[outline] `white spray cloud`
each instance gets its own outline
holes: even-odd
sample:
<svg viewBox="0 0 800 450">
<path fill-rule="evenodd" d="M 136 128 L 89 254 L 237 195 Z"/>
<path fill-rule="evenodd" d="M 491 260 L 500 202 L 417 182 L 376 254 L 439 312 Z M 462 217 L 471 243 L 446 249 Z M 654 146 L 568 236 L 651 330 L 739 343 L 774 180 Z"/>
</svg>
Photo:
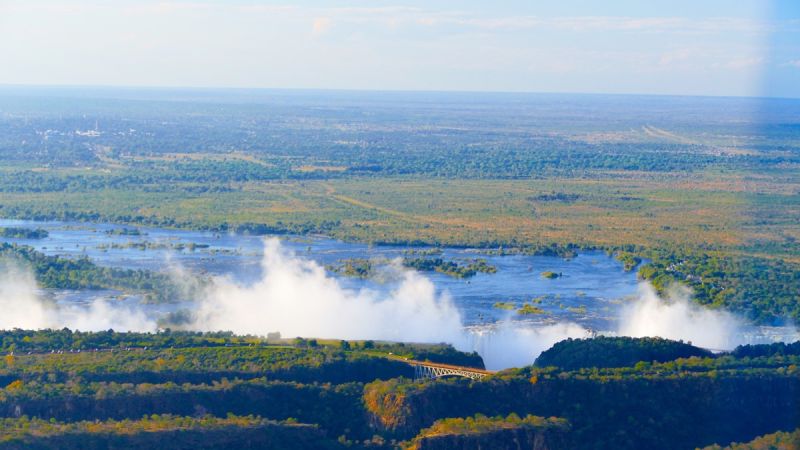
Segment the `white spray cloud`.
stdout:
<svg viewBox="0 0 800 450">
<path fill-rule="evenodd" d="M 668 339 L 690 341 L 693 345 L 715 350 L 727 350 L 747 342 L 743 330 L 747 327 L 743 320 L 728 312 L 709 309 L 690 302 L 690 291 L 684 288 L 673 288 L 665 299 L 660 298 L 649 283 L 640 283 L 637 296 L 620 310 L 616 329 L 602 332 L 613 335 L 636 337 L 660 337 Z M 523 366 L 531 364 L 541 352 L 548 349 L 555 343 L 568 338 L 586 338 L 594 333 L 579 324 L 568 322 L 539 326 L 516 324 L 507 320 L 498 327 L 488 330 L 474 330 L 468 345 L 456 345 L 462 349 L 474 349 L 482 355 L 487 368 L 494 369 Z"/>
<path fill-rule="evenodd" d="M 568 337 L 588 337 L 589 331 L 571 322 L 541 327 L 519 327 L 508 321 L 490 330 L 465 329 L 459 312 L 447 294 L 438 293 L 434 284 L 427 278 L 413 271 L 403 270 L 396 264 L 384 268 L 400 279 L 389 293 L 366 289 L 354 290 L 345 288 L 314 261 L 301 259 L 281 246 L 277 239 L 267 239 L 265 245 L 261 279 L 250 285 L 243 285 L 226 278 L 218 278 L 199 305 L 190 328 L 210 331 L 223 330 L 263 335 L 276 330 L 284 336 L 387 340 L 411 342 L 447 342 L 464 351 L 477 351 L 483 356 L 487 368 L 498 369 L 531 364 L 541 351 Z"/>
<path fill-rule="evenodd" d="M 396 279 L 388 292 L 365 289 L 347 289 L 316 262 L 300 258 L 283 247 L 277 239 L 267 239 L 265 244 L 261 278 L 251 284 L 244 284 L 225 277 L 214 278 L 211 283 L 198 283 L 192 274 L 172 265 L 173 277 L 182 281 L 186 291 L 200 295 L 187 328 L 211 331 L 222 330 L 260 335 L 276 331 L 287 337 L 295 336 L 348 339 L 368 339 L 413 342 L 447 342 L 464 351 L 479 351 L 490 370 L 531 364 L 540 353 L 562 339 L 588 337 L 592 333 L 581 325 L 568 322 L 544 325 L 506 321 L 490 328 L 465 328 L 458 310 L 447 293 L 440 293 L 428 278 L 395 265 L 387 268 Z M 0 265 L 0 329 L 17 327 L 33 329 L 66 327 L 88 331 L 112 328 L 119 331 L 154 331 L 157 327 L 155 319 L 147 315 L 145 307 L 134 308 L 98 299 L 87 305 L 57 304 L 43 300 L 38 294 L 33 274 L 14 265 Z M 690 302 L 688 291 L 677 292 L 666 299 L 660 299 L 649 284 L 642 284 L 636 299 L 621 308 L 617 330 L 609 330 L 612 334 L 638 337 L 653 336 L 690 341 L 695 345 L 715 349 L 727 349 L 744 342 L 742 330 L 745 324 L 730 313 L 703 308 Z"/>
<path fill-rule="evenodd" d="M 744 342 L 742 331 L 745 325 L 743 321 L 732 314 L 725 311 L 708 309 L 690 302 L 690 293 L 685 289 L 673 289 L 668 297 L 664 299 L 660 298 L 650 284 L 642 283 L 639 288 L 639 295 L 637 299 L 624 307 L 621 312 L 618 330 L 619 335 L 635 337 L 659 337 L 676 340 L 691 341 L 694 345 L 711 349 L 729 349 Z"/>
<path fill-rule="evenodd" d="M 277 239 L 267 239 L 265 243 L 262 278 L 251 285 L 245 286 L 224 278 L 218 278 L 196 311 L 196 319 L 192 327 L 203 330 L 232 330 L 242 333 L 265 334 L 271 331 L 279 331 L 285 336 L 311 336 L 328 338 L 402 340 L 414 342 L 453 342 L 462 334 L 462 324 L 459 312 L 448 295 L 437 295 L 436 288 L 430 280 L 414 272 L 406 271 L 401 274 L 401 281 L 391 292 L 382 294 L 369 289 L 353 290 L 343 288 L 337 280 L 329 276 L 323 267 L 313 261 L 300 259 L 282 247 Z"/>
<path fill-rule="evenodd" d="M 505 321 L 497 328 L 489 330 L 472 329 L 465 336 L 466 343 L 462 344 L 456 343 L 456 347 L 462 350 L 473 350 L 478 352 L 483 358 L 486 368 L 490 370 L 496 370 L 513 367 L 520 367 L 532 364 L 538 355 L 549 348 L 555 343 L 568 338 L 585 338 L 590 336 L 590 331 L 575 323 L 565 322 L 535 327 L 515 325 L 512 321 Z"/>
<path fill-rule="evenodd" d="M 97 299 L 87 306 L 79 305 L 61 305 L 48 310 L 48 328 L 58 328 L 67 327 L 74 330 L 89 331 L 98 331 L 112 329 L 116 331 L 145 331 L 154 332 L 158 328 L 155 320 L 147 315 L 142 309 L 117 305 L 102 299 Z"/>
<path fill-rule="evenodd" d="M 36 329 L 45 328 L 47 321 L 47 313 L 44 305 L 37 295 L 36 290 L 36 285 L 33 275 L 29 270 L 25 270 L 10 262 L 2 262 L 0 266 L 0 329 L 22 328 L 29 329 Z"/>
<path fill-rule="evenodd" d="M 157 327 L 155 321 L 147 317 L 144 311 L 124 306 L 114 305 L 104 300 L 95 300 L 88 305 L 61 305 L 45 300 L 39 292 L 32 272 L 10 262 L 0 262 L 0 329 L 24 328 L 23 329 L 68 328 L 85 331 L 98 331 L 112 328 L 118 331 L 155 331 Z"/>
</svg>

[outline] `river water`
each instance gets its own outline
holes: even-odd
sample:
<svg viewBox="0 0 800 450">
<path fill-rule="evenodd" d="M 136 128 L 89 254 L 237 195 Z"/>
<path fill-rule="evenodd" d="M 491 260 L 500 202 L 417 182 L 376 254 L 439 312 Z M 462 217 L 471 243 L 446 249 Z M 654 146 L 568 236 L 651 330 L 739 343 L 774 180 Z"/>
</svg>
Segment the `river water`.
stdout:
<svg viewBox="0 0 800 450">
<path fill-rule="evenodd" d="M 479 273 L 474 277 L 461 279 L 433 272 L 423 274 L 435 285 L 438 292 L 450 296 L 460 312 L 464 326 L 481 337 L 504 324 L 510 323 L 517 326 L 540 327 L 566 322 L 575 323 L 586 329 L 605 332 L 616 330 L 621 308 L 637 294 L 638 282 L 634 271 L 624 271 L 621 264 L 603 252 L 585 252 L 572 259 L 544 256 L 485 254 L 473 249 L 443 248 L 441 257 L 447 260 L 463 261 L 480 257 L 498 269 L 494 274 Z M 140 235 L 121 235 L 113 232 L 124 227 L 108 224 L 0 220 L 0 227 L 43 228 L 50 234 L 45 239 L 4 239 L 9 242 L 28 245 L 46 254 L 75 258 L 85 256 L 101 266 L 164 271 L 179 266 L 195 274 L 227 276 L 240 283 L 251 283 L 261 277 L 265 238 L 199 231 L 136 227 Z M 315 261 L 323 266 L 335 265 L 348 258 L 364 258 L 380 261 L 402 258 L 407 250 L 427 250 L 423 247 L 372 246 L 345 242 L 319 236 L 280 236 L 281 244 L 301 258 Z M 89 304 L 99 299 L 139 303 L 140 298 L 115 291 L 82 291 L 48 290 L 43 293 L 61 304 Z M 780 327 L 748 327 L 746 342 L 766 342 L 797 339 L 795 329 Z M 378 291 L 392 289 L 392 284 L 373 279 L 361 279 L 331 273 L 340 284 L 354 290 L 366 288 Z M 509 302 L 518 306 L 538 298 L 536 306 L 544 310 L 543 314 L 520 315 L 494 306 L 498 302 Z M 141 305 L 153 316 L 174 310 L 175 305 Z M 540 275 L 544 270 L 562 274 L 560 278 L 546 279 Z M 149 243 L 151 248 L 144 250 L 131 245 Z M 191 244 L 198 245 L 194 250 L 187 249 Z"/>
</svg>

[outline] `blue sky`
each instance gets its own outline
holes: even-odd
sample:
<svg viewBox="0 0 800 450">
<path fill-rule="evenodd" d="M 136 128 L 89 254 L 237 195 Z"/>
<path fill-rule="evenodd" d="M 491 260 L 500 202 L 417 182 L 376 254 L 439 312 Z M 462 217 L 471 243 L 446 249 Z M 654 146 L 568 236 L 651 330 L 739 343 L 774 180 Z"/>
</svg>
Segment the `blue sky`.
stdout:
<svg viewBox="0 0 800 450">
<path fill-rule="evenodd" d="M 800 1 L 739 0 L 733 1 L 505 1 L 367 0 L 344 2 L 320 1 L 287 1 L 15 0 L 0 0 L 0 84 L 93 85 L 499 91 L 623 93 L 800 97 Z"/>
</svg>

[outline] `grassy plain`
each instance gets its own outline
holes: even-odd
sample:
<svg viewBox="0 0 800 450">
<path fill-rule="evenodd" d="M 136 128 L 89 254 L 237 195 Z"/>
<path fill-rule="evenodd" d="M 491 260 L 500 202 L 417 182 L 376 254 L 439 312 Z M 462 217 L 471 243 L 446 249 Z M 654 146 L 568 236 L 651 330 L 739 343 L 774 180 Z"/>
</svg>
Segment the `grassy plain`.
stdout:
<svg viewBox="0 0 800 450">
<path fill-rule="evenodd" d="M 54 192 L 4 192 L 0 200 L 4 217 L 41 215 L 57 217 L 66 211 L 98 216 L 99 220 L 121 220 L 128 216 L 140 216 L 179 226 L 208 227 L 246 223 L 285 224 L 337 222 L 330 232 L 336 238 L 372 242 L 396 242 L 423 241 L 435 244 L 501 246 L 562 243 L 608 247 L 631 245 L 646 247 L 684 246 L 766 257 L 780 257 L 789 261 L 800 262 L 797 242 L 800 237 L 800 177 L 790 170 L 770 174 L 724 171 L 682 173 L 597 171 L 576 176 L 552 175 L 523 180 L 445 179 L 414 177 L 357 177 L 345 179 L 264 181 L 232 183 L 230 191 L 194 193 L 180 188 L 191 188 L 195 183 L 176 183 L 167 190 L 157 192 L 128 187 Z"/>
</svg>

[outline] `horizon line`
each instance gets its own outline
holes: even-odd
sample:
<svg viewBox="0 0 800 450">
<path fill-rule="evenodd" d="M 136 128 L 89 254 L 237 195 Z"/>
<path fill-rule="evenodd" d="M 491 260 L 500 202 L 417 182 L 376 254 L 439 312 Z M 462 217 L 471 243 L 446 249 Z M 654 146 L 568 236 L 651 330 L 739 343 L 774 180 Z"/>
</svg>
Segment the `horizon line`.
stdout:
<svg viewBox="0 0 800 450">
<path fill-rule="evenodd" d="M 0 89 L 15 88 L 40 89 L 94 89 L 121 90 L 184 91 L 263 91 L 352 93 L 381 93 L 446 94 L 488 94 L 511 95 L 575 95 L 598 96 L 628 96 L 677 97 L 754 99 L 800 100 L 800 96 L 794 97 L 770 96 L 696 94 L 664 93 L 618 92 L 547 91 L 519 90 L 472 90 L 450 89 L 411 89 L 393 88 L 383 89 L 361 88 L 331 88 L 309 87 L 260 87 L 222 86 L 186 86 L 162 85 L 71 84 L 35 84 L 13 83 L 0 83 Z"/>
</svg>

